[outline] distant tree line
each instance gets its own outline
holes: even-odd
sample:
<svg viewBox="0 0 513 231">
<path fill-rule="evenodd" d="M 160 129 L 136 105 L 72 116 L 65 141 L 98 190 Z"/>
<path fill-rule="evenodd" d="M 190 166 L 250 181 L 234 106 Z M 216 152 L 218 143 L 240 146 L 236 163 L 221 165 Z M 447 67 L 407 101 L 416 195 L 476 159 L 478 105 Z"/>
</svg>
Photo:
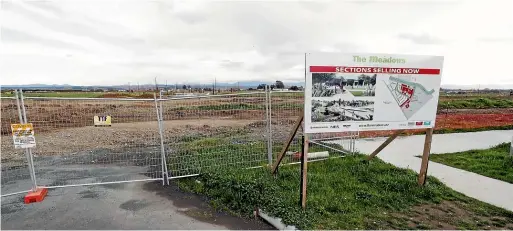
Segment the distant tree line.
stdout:
<svg viewBox="0 0 513 231">
<path fill-rule="evenodd" d="M 266 86 L 267 85 L 271 90 L 278 89 L 284 89 L 286 88 L 283 82 L 279 80 L 277 80 L 274 84 L 268 85 L 266 84 L 262 84 L 258 85 L 256 89 L 259 90 L 264 90 Z M 301 89 L 297 86 L 291 86 L 288 89 L 293 91 L 297 91 Z"/>
</svg>

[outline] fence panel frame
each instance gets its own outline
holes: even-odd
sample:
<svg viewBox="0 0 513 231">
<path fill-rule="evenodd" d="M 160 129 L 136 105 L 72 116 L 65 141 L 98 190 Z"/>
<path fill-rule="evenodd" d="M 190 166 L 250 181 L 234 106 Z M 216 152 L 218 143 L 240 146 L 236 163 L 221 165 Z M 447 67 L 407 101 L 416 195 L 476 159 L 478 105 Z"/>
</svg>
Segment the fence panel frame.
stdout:
<svg viewBox="0 0 513 231">
<path fill-rule="evenodd" d="M 22 193 L 26 193 L 31 191 L 35 191 L 37 187 L 35 172 L 33 163 L 32 156 L 31 148 L 24 148 L 23 151 L 25 155 L 25 159 L 31 183 L 31 188 L 28 190 L 23 190 L 5 194 L 0 194 L 1 197 L 20 194 Z M 1 97 L 2 100 L 11 99 L 15 100 L 18 117 L 20 124 L 26 124 L 27 122 L 26 114 L 25 110 L 24 105 L 23 93 L 21 89 L 15 89 L 14 94 L 15 92 L 15 97 Z M 6 170 L 2 170 L 2 176 L 10 170 L 8 169 Z M 2 161 L 2 169 L 5 165 Z M 10 146 L 14 149 L 15 151 L 14 146 Z M 9 175 L 11 174 L 6 174 Z M 2 181 L 3 183 L 3 178 Z"/>
<path fill-rule="evenodd" d="M 205 163 L 213 160 L 219 162 L 217 166 L 231 165 L 238 164 L 251 167 L 260 167 L 252 165 L 262 162 L 267 164 L 269 162 L 268 155 L 268 141 L 267 96 L 265 91 L 259 92 L 255 92 L 232 94 L 209 95 L 168 98 L 159 100 L 164 104 L 162 110 L 165 114 L 163 116 L 163 121 L 180 121 L 180 119 L 174 119 L 177 113 L 192 113 L 192 116 L 185 116 L 187 123 L 204 120 L 227 120 L 255 121 L 264 126 L 262 133 L 258 129 L 258 133 L 251 142 L 255 142 L 257 146 L 258 151 L 250 151 L 243 149 L 237 157 L 219 157 L 216 159 L 201 160 L 184 169 L 180 164 L 184 158 L 189 158 L 192 160 L 197 157 L 198 153 L 206 154 L 215 156 L 217 152 L 226 154 L 231 150 L 215 150 L 220 145 L 206 146 L 198 146 L 196 150 L 191 153 L 188 151 L 182 151 L 179 146 L 189 143 L 193 143 L 195 134 L 191 131 L 186 135 L 171 134 L 169 125 L 164 126 L 164 132 L 170 136 L 164 138 L 164 145 L 166 148 L 166 159 L 168 162 L 168 179 L 175 179 L 196 176 L 204 171 L 196 168 L 202 169 L 214 166 L 213 164 Z M 252 110 L 257 111 L 258 115 L 251 118 L 239 117 L 238 113 L 243 112 L 247 114 L 247 110 Z M 207 131 L 199 131 L 199 133 L 206 132 L 200 139 L 219 138 L 216 134 L 207 134 Z M 234 125 L 222 126 L 231 129 L 245 128 L 245 125 L 235 124 Z M 241 105 L 250 107 L 250 109 L 239 109 L 237 105 Z M 244 140 L 245 134 L 242 134 L 241 143 L 247 142 L 249 140 Z M 218 109 L 197 109 L 202 107 L 213 107 Z M 246 102 L 246 98 L 257 102 L 250 103 Z M 223 111 L 232 116 L 223 116 Z M 214 149 L 212 153 L 208 148 Z M 186 138 L 182 141 L 179 137 Z M 262 154 L 259 150 L 263 147 Z M 190 135 L 194 136 L 190 138 L 186 136 Z M 229 137 L 235 139 L 237 136 Z M 173 144 L 173 148 L 168 146 Z M 203 125 L 209 127 L 209 124 Z M 240 161 L 241 158 L 246 160 Z M 227 109 L 223 108 L 227 105 Z"/>
<path fill-rule="evenodd" d="M 155 116 L 156 120 L 145 121 L 125 122 L 126 123 L 149 122 L 153 121 L 157 122 L 157 127 L 154 132 L 159 134 L 157 139 L 155 135 L 150 136 L 154 138 L 151 142 L 159 140 L 154 146 L 160 146 L 159 150 L 160 154 L 160 177 L 155 177 L 148 179 L 115 180 L 110 182 L 99 182 L 43 186 L 47 188 L 56 188 L 80 186 L 109 184 L 133 182 L 146 181 L 154 181 L 161 180 L 163 185 L 168 184 L 173 179 L 196 176 L 201 173 L 197 173 L 178 175 L 171 175 L 169 168 L 168 160 L 173 161 L 170 157 L 171 151 L 167 144 L 166 133 L 168 128 L 164 124 L 165 119 L 164 115 L 166 102 L 186 100 L 198 100 L 198 105 L 202 105 L 202 99 L 207 101 L 215 99 L 227 100 L 226 105 L 233 104 L 232 99 L 238 100 L 247 104 L 245 97 L 251 98 L 254 94 L 256 100 L 252 103 L 254 101 L 248 101 L 251 107 L 257 108 L 259 114 L 262 113 L 263 117 L 258 116 L 253 120 L 262 122 L 265 126 L 262 130 L 262 140 L 257 137 L 258 142 L 264 142 L 265 146 L 262 155 L 256 155 L 254 161 L 252 156 L 246 160 L 258 162 L 263 161 L 271 166 L 275 157 L 273 150 L 274 137 L 281 137 L 276 134 L 281 126 L 273 126 L 273 121 L 279 121 L 280 117 L 275 113 L 280 113 L 280 105 L 273 105 L 273 99 L 282 93 L 285 99 L 284 118 L 291 119 L 287 117 L 294 116 L 289 112 L 296 110 L 297 104 L 304 107 L 304 91 L 273 91 L 267 84 L 262 92 L 255 92 L 231 94 L 194 96 L 174 98 L 163 98 L 160 90 L 158 97 L 155 92 L 152 99 L 114 98 L 80 98 L 58 97 L 23 97 L 21 89 L 18 104 L 18 114 L 22 123 L 28 122 L 25 100 L 66 102 L 70 104 L 75 101 L 78 102 L 106 102 L 105 105 L 114 104 L 120 104 L 117 102 L 142 102 L 146 104 L 154 103 Z M 355 141 L 359 135 L 356 131 L 342 136 L 323 137 L 317 138 L 315 134 L 308 134 L 312 144 L 316 144 L 340 153 L 347 154 L 354 153 L 355 149 Z M 33 191 L 38 187 L 37 180 L 36 169 L 38 162 L 34 163 L 32 150 L 27 149 L 26 156 L 30 176 L 33 180 Z M 343 150 L 331 147 L 327 144 L 334 141 L 342 140 Z M 199 114 L 193 115 L 191 119 L 196 120 L 195 116 L 201 117 Z M 257 168 L 263 166 L 250 166 L 247 168 Z M 205 106 L 220 106 L 214 103 Z M 15 193 L 16 194 L 31 191 L 29 190 Z M 300 162 L 290 162 L 284 164 L 292 164 Z M 344 142 L 348 141 L 347 148 Z M 2 99 L 7 99 L 10 97 L 2 97 Z M 253 110 L 243 108 L 242 111 L 247 110 Z M 292 102 L 286 101 L 292 98 Z M 144 146 L 148 149 L 152 146 Z M 191 163 L 196 166 L 199 163 Z M 242 110 L 240 109 L 228 109 L 231 110 Z M 214 115 L 219 112 L 213 111 Z M 292 105 L 285 105 L 290 102 Z M 140 147 L 136 145 L 135 148 Z M 251 153 L 245 153 L 251 155 Z"/>
<path fill-rule="evenodd" d="M 25 99 L 34 100 L 65 102 L 70 104 L 75 101 L 76 102 L 84 101 L 85 102 L 107 102 L 111 101 L 112 105 L 119 102 L 145 102 L 150 103 L 153 101 L 155 104 L 156 120 L 151 120 L 156 122 L 160 127 L 159 114 L 160 108 L 157 104 L 157 99 L 127 99 L 123 98 L 119 99 L 113 98 L 74 98 L 52 97 L 24 97 Z M 162 166 L 160 174 L 160 177 L 150 177 L 146 179 L 138 179 L 118 180 L 114 180 L 105 182 L 79 183 L 67 183 L 63 185 L 40 185 L 36 187 L 52 188 L 73 187 L 77 186 L 100 185 L 108 184 L 125 183 L 131 182 L 152 181 L 156 181 L 161 180 L 163 185 L 168 182 L 165 179 L 167 168 L 165 164 L 161 164 Z M 145 156 L 151 160 L 155 160 L 150 154 Z M 159 158 L 161 163 L 165 161 L 161 154 Z M 123 154 L 117 153 L 110 153 L 110 155 L 121 155 Z M 35 175 L 35 167 L 38 163 L 32 165 L 34 170 L 34 177 Z M 63 156 L 72 156 L 72 153 L 67 153 Z M 135 145 L 133 148 L 138 149 L 136 148 L 143 147 Z M 147 167 L 151 167 L 151 163 L 147 163 Z M 161 132 L 158 128 L 154 132 Z M 152 122 L 151 121 L 140 121 L 143 122 Z M 30 153 L 30 157 L 33 157 L 32 153 Z M 161 149 L 164 146 L 159 145 Z M 116 162 L 112 162 L 111 164 L 116 164 Z M 88 169 L 87 166 L 84 166 L 85 169 Z M 127 166 L 124 168 L 129 168 L 128 164 Z M 23 112 L 25 107 L 22 107 Z M 128 174 L 126 177 L 133 173 Z M 106 177 L 110 177 L 107 174 Z M 105 105 L 109 105 L 108 103 Z M 82 163 L 78 163 L 79 165 Z"/>
</svg>

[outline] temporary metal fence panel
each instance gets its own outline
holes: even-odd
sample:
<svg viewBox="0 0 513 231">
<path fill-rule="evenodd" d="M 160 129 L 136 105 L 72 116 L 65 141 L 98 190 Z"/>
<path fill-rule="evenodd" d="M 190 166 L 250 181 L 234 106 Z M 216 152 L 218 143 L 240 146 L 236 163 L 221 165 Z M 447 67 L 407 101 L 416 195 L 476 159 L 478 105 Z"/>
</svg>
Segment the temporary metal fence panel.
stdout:
<svg viewBox="0 0 513 231">
<path fill-rule="evenodd" d="M 222 95 L 169 99 L 162 100 L 162 107 L 164 130 L 165 135 L 164 142 L 166 152 L 169 178 L 176 178 L 196 175 L 215 167 L 226 167 L 230 166 L 243 167 L 251 167 L 264 165 L 268 163 L 267 148 L 268 137 L 266 115 L 266 92 L 244 94 Z"/>
<path fill-rule="evenodd" d="M 35 134 L 37 145 L 33 150 L 33 157 L 38 185 L 46 187 L 58 187 L 80 185 L 153 180 L 162 180 L 163 176 L 160 140 L 157 117 L 157 110 L 154 99 L 118 99 L 54 98 L 27 97 L 24 102 L 28 121 L 34 124 Z M 100 127 L 94 126 L 93 116 L 112 116 L 112 126 Z"/>
<path fill-rule="evenodd" d="M 32 184 L 30 172 L 26 156 L 23 149 L 14 149 L 13 140 L 11 134 L 11 124 L 16 124 L 21 123 L 19 116 L 22 111 L 18 109 L 15 97 L 2 97 L 0 103 L 1 129 L 1 161 L 0 165 L 1 169 L 1 195 L 4 196 L 27 192 L 32 189 Z"/>
<path fill-rule="evenodd" d="M 283 146 L 297 117 L 303 114 L 304 92 L 274 92 L 267 88 L 261 92 L 226 95 L 198 96 L 177 98 L 131 99 L 34 97 L 25 97 L 23 110 L 18 110 L 14 98 L 2 98 L 1 112 L 2 150 L 2 195 L 29 191 L 31 187 L 30 163 L 24 155 L 22 150 L 14 149 L 11 136 L 10 124 L 19 122 L 18 113 L 26 114 L 27 122 L 33 123 L 37 145 L 32 150 L 35 180 L 38 186 L 50 187 L 60 187 L 154 180 L 163 180 L 197 175 L 212 168 L 233 166 L 242 168 L 247 167 L 257 167 L 272 163 Z M 311 151 L 328 150 L 332 153 L 347 153 L 353 151 L 355 134 L 347 133 L 331 133 L 329 134 L 313 134 L 310 138 L 312 144 Z M 93 120 L 93 116 L 111 116 L 112 122 L 110 127 L 95 127 Z M 302 131 L 298 131 L 289 151 L 300 151 L 300 142 Z M 297 159 L 297 155 L 290 155 L 284 161 L 290 163 Z"/>
</svg>

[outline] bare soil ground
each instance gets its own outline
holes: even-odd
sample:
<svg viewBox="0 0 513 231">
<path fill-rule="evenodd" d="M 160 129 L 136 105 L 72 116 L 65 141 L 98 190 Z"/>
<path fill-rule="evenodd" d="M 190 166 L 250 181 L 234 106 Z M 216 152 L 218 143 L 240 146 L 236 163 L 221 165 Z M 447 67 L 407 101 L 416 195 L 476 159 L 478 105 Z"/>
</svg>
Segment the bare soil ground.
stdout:
<svg viewBox="0 0 513 231">
<path fill-rule="evenodd" d="M 443 109 L 439 110 L 438 114 L 487 114 L 509 114 L 513 113 L 513 108 L 492 108 L 488 109 Z"/>
<path fill-rule="evenodd" d="M 34 124 L 38 148 L 34 149 L 34 155 L 49 156 L 67 154 L 100 148 L 111 149 L 118 149 L 123 147 L 135 149 L 150 145 L 158 145 L 160 141 L 156 119 L 155 101 L 149 100 L 130 100 L 126 101 L 109 99 L 101 100 L 97 99 L 89 100 L 39 100 L 31 99 L 25 101 L 28 120 Z M 231 130 L 247 126 L 251 129 L 251 135 L 260 136 L 266 132 L 266 118 L 265 95 L 262 94 L 162 101 L 164 124 L 164 136 L 167 141 L 193 135 L 202 134 L 207 136 L 215 134 L 230 133 Z M 302 112 L 301 106 L 303 101 L 302 97 L 298 95 L 277 96 L 272 97 L 272 117 L 273 143 L 278 146 L 285 140 L 293 123 Z M 13 149 L 10 127 L 10 123 L 18 123 L 18 115 L 14 99 L 1 99 L 1 130 L 2 138 L 1 142 L 2 160 L 24 159 L 23 151 Z M 452 109 L 439 111 L 439 119 L 446 120 L 452 115 L 483 114 L 496 115 L 513 115 L 513 108 L 500 108 L 495 109 Z M 113 119 L 113 126 L 99 128 L 93 127 L 92 117 L 96 115 L 111 115 Z M 452 125 L 437 120 L 437 124 Z M 233 106 L 242 105 L 242 109 Z M 330 136 L 336 136 L 341 134 L 330 134 Z"/>
<path fill-rule="evenodd" d="M 130 148 L 135 149 L 150 146 L 160 145 L 160 136 L 158 130 L 158 125 L 156 121 L 154 122 L 120 123 L 115 123 L 110 127 L 97 127 L 91 126 L 72 128 L 65 128 L 47 132 L 36 134 L 37 147 L 33 149 L 33 155 L 40 156 L 67 155 L 78 152 L 97 149 L 109 149 Z M 198 120 L 185 120 L 165 121 L 163 122 L 165 138 L 169 139 L 196 133 L 201 133 L 207 135 L 222 132 L 229 132 L 229 130 L 243 127 L 260 121 L 250 120 L 229 120 L 202 119 Z M 2 161 L 21 159 L 25 158 L 22 151 L 13 149 L 12 138 L 9 136 L 2 136 L 1 145 L 2 154 L 1 157 Z"/>
<path fill-rule="evenodd" d="M 438 204 L 426 204 L 415 206 L 407 213 L 397 213 L 391 215 L 395 219 L 407 221 L 408 227 L 410 229 L 440 229 L 445 230 L 468 229 L 495 230 L 513 229 L 513 224 L 503 217 L 487 216 L 482 214 L 478 214 L 467 209 L 461 202 L 449 201 L 443 201 Z"/>
<path fill-rule="evenodd" d="M 34 124 L 35 128 L 38 132 L 47 132 L 62 128 L 77 127 L 83 127 L 92 125 L 94 115 L 111 115 L 114 123 L 148 122 L 152 121 L 156 121 L 156 115 L 155 102 L 149 101 L 83 100 L 53 100 L 27 100 L 25 102 L 28 120 Z M 162 102 L 164 120 L 189 120 L 216 119 L 265 120 L 265 97 L 263 96 L 255 98 L 250 97 L 234 98 L 199 99 L 177 100 L 166 101 Z M 17 108 L 14 100 L 6 99 L 2 99 L 1 104 L 1 134 L 10 134 L 10 124 L 15 123 L 19 123 Z M 241 104 L 252 106 L 249 108 L 237 109 L 232 106 Z M 277 110 L 273 112 L 277 117 L 279 113 L 290 114 L 284 110 Z M 279 102 L 278 98 L 275 102 Z"/>
</svg>

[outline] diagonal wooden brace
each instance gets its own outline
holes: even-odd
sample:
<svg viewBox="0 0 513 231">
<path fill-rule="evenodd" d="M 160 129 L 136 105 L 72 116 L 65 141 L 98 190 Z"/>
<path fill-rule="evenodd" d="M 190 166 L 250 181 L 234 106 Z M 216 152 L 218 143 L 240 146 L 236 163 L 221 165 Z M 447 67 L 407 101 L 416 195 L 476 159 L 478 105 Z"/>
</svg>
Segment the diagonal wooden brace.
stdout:
<svg viewBox="0 0 513 231">
<path fill-rule="evenodd" d="M 293 128 L 290 133 L 287 141 L 280 152 L 276 161 L 273 165 L 272 170 L 272 174 L 275 174 L 278 169 L 278 168 L 290 145 L 297 132 L 297 131 L 301 125 L 302 121 L 303 121 L 304 115 L 301 115 L 296 121 Z"/>
</svg>

